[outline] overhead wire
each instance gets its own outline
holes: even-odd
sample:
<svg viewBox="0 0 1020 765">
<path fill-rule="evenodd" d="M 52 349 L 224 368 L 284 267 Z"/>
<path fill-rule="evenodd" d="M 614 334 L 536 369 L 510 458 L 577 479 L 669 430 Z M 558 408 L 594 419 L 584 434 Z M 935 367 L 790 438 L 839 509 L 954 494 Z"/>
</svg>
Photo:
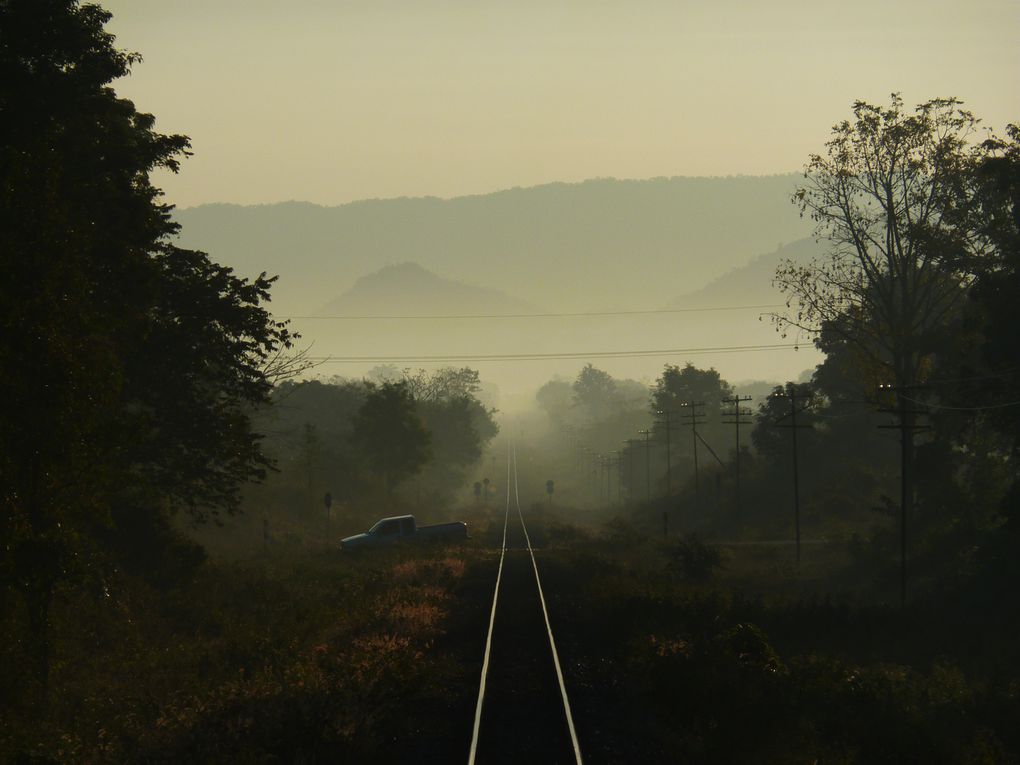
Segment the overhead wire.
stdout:
<svg viewBox="0 0 1020 765">
<path fill-rule="evenodd" d="M 800 348 L 802 344 L 792 343 L 777 343 L 777 344 L 660 349 L 548 353 L 456 354 L 417 355 L 412 354 L 404 355 L 373 356 L 369 355 L 347 356 L 326 355 L 305 357 L 308 361 L 348 363 L 426 362 L 481 361 L 515 361 L 601 358 L 635 358 L 674 355 L 753 352 L 768 351 L 795 350 Z"/>
<path fill-rule="evenodd" d="M 748 305 L 696 307 L 690 308 L 604 311 L 570 312 L 505 313 L 483 314 L 381 314 L 301 315 L 279 316 L 278 318 L 288 320 L 417 320 L 498 319 L 550 318 L 600 317 L 715 312 L 738 310 L 758 310 L 780 308 L 784 304 L 754 304 Z"/>
<path fill-rule="evenodd" d="M 937 404 L 931 403 L 916 399 L 900 394 L 904 400 L 933 409 L 956 411 L 980 411 L 993 410 L 1007 408 L 1016 406 L 1020 406 L 1020 401 L 1016 401 L 1003 403 L 972 407 L 965 407 Z"/>
</svg>

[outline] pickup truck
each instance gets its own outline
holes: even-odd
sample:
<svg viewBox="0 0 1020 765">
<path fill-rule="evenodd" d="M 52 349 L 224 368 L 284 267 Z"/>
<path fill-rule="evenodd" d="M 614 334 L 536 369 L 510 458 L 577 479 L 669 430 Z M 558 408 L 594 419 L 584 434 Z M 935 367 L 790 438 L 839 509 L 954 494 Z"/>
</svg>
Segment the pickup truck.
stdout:
<svg viewBox="0 0 1020 765">
<path fill-rule="evenodd" d="M 413 515 L 406 515 L 381 519 L 366 532 L 341 539 L 340 550 L 348 550 L 385 545 L 402 541 L 419 540 L 451 541 L 467 539 L 467 524 L 462 522 L 456 522 L 422 526 L 418 526 Z"/>
</svg>

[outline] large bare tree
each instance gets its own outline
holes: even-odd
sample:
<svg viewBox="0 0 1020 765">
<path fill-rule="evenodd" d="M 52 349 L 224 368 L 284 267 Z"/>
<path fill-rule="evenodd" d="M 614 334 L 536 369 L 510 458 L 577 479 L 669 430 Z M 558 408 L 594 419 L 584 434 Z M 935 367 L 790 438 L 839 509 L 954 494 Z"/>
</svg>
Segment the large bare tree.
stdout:
<svg viewBox="0 0 1020 765">
<path fill-rule="evenodd" d="M 824 154 L 811 156 L 793 200 L 816 224 L 816 236 L 832 245 L 827 255 L 807 266 L 786 262 L 777 271 L 775 282 L 788 296 L 789 313 L 775 315 L 778 326 L 818 333 L 824 328 L 856 348 L 864 367 L 898 387 L 921 382 L 931 355 L 938 349 L 940 331 L 962 298 L 968 258 L 981 246 L 965 225 L 971 163 L 978 150 L 968 143 L 978 128 L 978 120 L 954 98 L 933 99 L 907 112 L 899 95 L 894 94 L 888 107 L 857 101 L 853 107 L 853 117 L 834 126 Z"/>
<path fill-rule="evenodd" d="M 855 356 L 863 387 L 882 382 L 895 392 L 901 441 L 901 601 L 907 602 L 907 529 L 913 506 L 913 441 L 917 411 L 914 387 L 925 380 L 936 354 L 946 345 L 947 331 L 966 293 L 965 287 L 983 244 L 970 222 L 975 162 L 983 148 L 970 145 L 979 121 L 954 98 L 933 99 L 906 112 L 901 97 L 895 93 L 885 108 L 860 101 L 853 105 L 853 118 L 835 125 L 824 155 L 813 155 L 805 168 L 804 181 L 792 200 L 816 222 L 816 236 L 832 245 L 827 255 L 805 267 L 787 261 L 777 271 L 775 283 L 787 293 L 790 312 L 774 316 L 781 329 L 793 327 L 816 333 L 816 343 L 826 351 L 840 345 Z"/>
</svg>

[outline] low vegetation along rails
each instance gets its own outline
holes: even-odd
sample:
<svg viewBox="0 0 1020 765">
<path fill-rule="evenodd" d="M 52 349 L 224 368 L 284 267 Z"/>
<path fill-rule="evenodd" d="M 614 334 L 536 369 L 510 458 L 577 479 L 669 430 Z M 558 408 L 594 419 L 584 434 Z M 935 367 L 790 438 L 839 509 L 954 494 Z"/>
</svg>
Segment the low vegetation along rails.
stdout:
<svg viewBox="0 0 1020 765">
<path fill-rule="evenodd" d="M 507 762 L 582 763 L 582 757 L 536 560 L 520 505 L 517 474 L 516 447 L 510 444 L 507 461 L 507 491 L 501 551 L 488 628 L 469 756 L 469 765 Z"/>
</svg>

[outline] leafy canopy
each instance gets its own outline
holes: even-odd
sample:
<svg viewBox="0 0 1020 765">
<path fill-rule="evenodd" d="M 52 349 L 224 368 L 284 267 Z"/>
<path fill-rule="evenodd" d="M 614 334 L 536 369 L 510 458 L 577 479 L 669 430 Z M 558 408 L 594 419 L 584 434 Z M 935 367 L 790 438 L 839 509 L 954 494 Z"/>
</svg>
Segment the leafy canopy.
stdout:
<svg viewBox="0 0 1020 765">
<path fill-rule="evenodd" d="M 890 370 L 890 379 L 901 384 L 921 377 L 926 357 L 939 345 L 942 329 L 962 301 L 961 268 L 980 246 L 965 223 L 972 198 L 968 186 L 969 170 L 979 149 L 968 144 L 979 122 L 956 98 L 932 99 L 909 113 L 896 93 L 885 108 L 860 101 L 853 104 L 853 118 L 834 125 L 825 156 L 813 154 L 804 171 L 805 183 L 794 193 L 793 202 L 817 223 L 816 235 L 831 242 L 830 254 L 807 267 L 788 262 L 779 268 L 775 281 L 787 294 L 793 312 L 775 317 L 780 327 L 793 327 L 818 332 L 826 323 Z"/>
<path fill-rule="evenodd" d="M 104 27 L 111 15 L 96 5 L 67 0 L 0 0 L 0 273 L 0 401 L 0 440 L 2 581 L 16 583 L 25 595 L 35 643 L 42 644 L 49 599 L 57 582 L 107 576 L 116 569 L 114 536 L 167 531 L 166 523 L 138 523 L 135 515 L 161 516 L 184 507 L 197 519 L 238 506 L 240 485 L 263 475 L 268 464 L 249 419 L 251 409 L 267 400 L 273 383 L 268 373 L 291 344 L 292 336 L 265 308 L 273 278 L 243 279 L 200 252 L 179 249 L 172 242 L 178 229 L 149 174 L 159 168 L 176 171 L 189 146 L 187 137 L 157 133 L 154 118 L 117 96 L 110 83 L 127 74 L 137 55 L 120 51 Z"/>
</svg>

